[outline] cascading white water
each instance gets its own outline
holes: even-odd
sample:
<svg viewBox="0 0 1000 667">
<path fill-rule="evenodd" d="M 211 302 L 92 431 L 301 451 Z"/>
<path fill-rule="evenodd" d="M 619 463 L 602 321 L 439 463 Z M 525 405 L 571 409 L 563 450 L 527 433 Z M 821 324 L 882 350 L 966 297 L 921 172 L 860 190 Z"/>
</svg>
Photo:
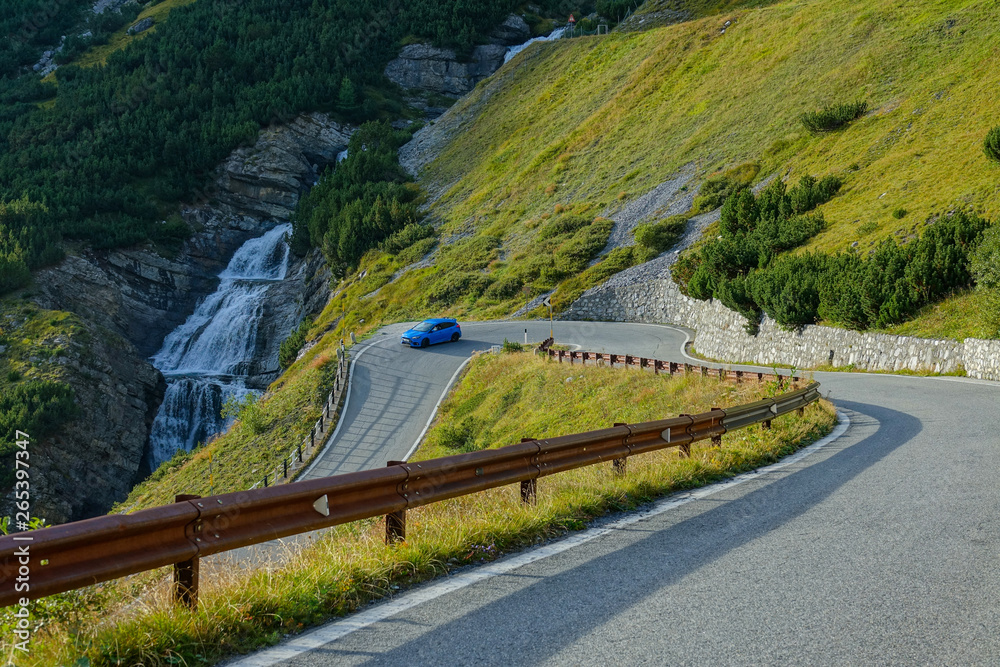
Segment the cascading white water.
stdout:
<svg viewBox="0 0 1000 667">
<path fill-rule="evenodd" d="M 564 27 L 553 30 L 549 35 L 540 37 L 533 38 L 521 44 L 509 47 L 505 54 L 504 61 L 505 64 L 515 56 L 532 43 L 543 41 L 552 41 L 561 38 L 567 28 Z"/>
<path fill-rule="evenodd" d="M 167 336 L 160 351 L 152 357 L 152 362 L 167 378 L 167 391 L 153 424 L 150 437 L 149 461 L 152 471 L 179 449 L 189 450 L 229 426 L 220 413 L 225 400 L 234 395 L 239 401 L 254 391 L 245 387 L 245 379 L 255 358 L 258 330 L 264 310 L 264 301 L 269 283 L 284 280 L 288 267 L 289 249 L 284 237 L 291 232 L 291 224 L 276 227 L 263 236 L 246 242 L 235 254 L 227 267 L 219 276 L 221 281 L 216 291 L 205 299 L 185 322 Z"/>
</svg>

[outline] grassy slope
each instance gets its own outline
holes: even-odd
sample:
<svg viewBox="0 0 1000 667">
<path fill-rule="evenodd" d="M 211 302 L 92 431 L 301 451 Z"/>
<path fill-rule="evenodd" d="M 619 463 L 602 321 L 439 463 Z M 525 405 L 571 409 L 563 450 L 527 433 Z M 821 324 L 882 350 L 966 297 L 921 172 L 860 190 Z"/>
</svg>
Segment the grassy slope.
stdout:
<svg viewBox="0 0 1000 667">
<path fill-rule="evenodd" d="M 355 609 L 369 600 L 467 564 L 491 560 L 507 552 L 583 526 L 588 519 L 609 512 L 628 509 L 672 491 L 697 486 L 773 461 L 830 431 L 835 417 L 830 404 L 812 405 L 801 418 L 794 414 L 777 419 L 771 431 L 753 427 L 725 436 L 722 449 L 696 444 L 691 459 L 681 459 L 674 449 L 630 458 L 627 476 L 616 476 L 606 464 L 545 478 L 538 483 L 538 505 L 528 507 L 519 503 L 517 485 L 432 505 L 409 512 L 407 541 L 396 547 L 385 547 L 383 522 L 370 519 L 334 529 L 301 557 L 284 567 L 263 568 L 255 572 L 202 565 L 200 610 L 194 615 L 170 605 L 164 572 L 150 573 L 51 599 L 35 612 L 35 618 L 58 617 L 33 637 L 31 654 L 20 665 L 71 664 L 85 650 L 93 665 L 122 664 L 210 664 L 221 656 L 278 640 L 285 634 Z M 672 379 L 630 369 L 582 368 L 527 354 L 478 356 L 447 402 L 418 458 L 455 452 L 441 449 L 442 434 L 457 411 L 480 420 L 494 434 L 478 443 L 499 446 L 516 442 L 526 433 L 542 437 L 604 427 L 614 421 L 646 420 L 750 401 L 773 392 L 772 385 L 731 385 L 695 376 Z M 578 401 L 585 397 L 590 407 L 581 411 Z M 638 399 L 622 402 L 623 394 Z"/>
<path fill-rule="evenodd" d="M 4 349 L 0 357 L 0 390 L 23 380 L 48 380 L 59 381 L 65 378 L 67 370 L 60 361 L 73 341 L 85 343 L 87 334 L 75 316 L 66 312 L 42 310 L 33 304 L 12 299 L 0 300 L 0 344 Z"/>
<path fill-rule="evenodd" d="M 761 176 L 839 173 L 846 178 L 844 193 L 824 208 L 830 226 L 811 246 L 828 250 L 841 249 L 861 236 L 858 226 L 871 221 L 864 243 L 918 226 L 931 214 L 969 203 L 994 216 L 998 209 L 997 169 L 988 164 L 981 150 L 981 140 L 1000 115 L 1000 100 L 991 94 L 1000 74 L 992 65 L 998 51 L 992 28 L 1000 17 L 997 6 L 983 2 L 908 3 L 832 0 L 825 2 L 792 2 L 736 13 L 737 23 L 722 36 L 715 18 L 635 34 L 583 39 L 542 46 L 536 56 L 520 59 L 518 76 L 489 99 L 489 113 L 478 115 L 460 140 L 452 142 L 423 175 L 434 184 L 452 184 L 437 206 L 438 214 L 455 223 L 492 210 L 507 225 L 559 202 L 588 201 L 610 204 L 622 193 L 640 194 L 691 162 L 704 173 L 750 160 L 762 163 Z M 868 98 L 874 111 L 846 131 L 814 139 L 803 131 L 797 116 L 820 105 Z M 910 212 L 902 221 L 890 215 L 898 207 Z M 481 86 L 465 104 L 474 104 L 487 88 Z M 558 186 L 554 197 L 544 194 L 549 183 Z"/>
<path fill-rule="evenodd" d="M 717 17 L 640 33 L 542 43 L 515 59 L 516 76 L 495 76 L 455 106 L 457 111 L 483 107 L 421 176 L 426 185 L 447 188 L 432 209 L 447 235 L 462 231 L 501 236 L 508 256 L 532 255 L 535 231 L 559 206 L 592 216 L 648 190 L 691 162 L 704 174 L 751 160 L 762 163 L 761 176 L 839 173 L 846 181 L 842 194 L 822 208 L 830 227 L 812 242 L 812 247 L 831 251 L 918 229 L 930 215 L 970 204 L 995 217 L 1000 207 L 997 182 L 1000 169 L 989 165 L 981 152 L 981 139 L 1000 115 L 1000 99 L 990 93 L 1000 84 L 992 28 L 1000 18 L 1000 9 L 984 2 L 893 3 L 828 0 L 824 2 L 791 2 L 729 14 L 737 24 L 721 36 Z M 520 297 L 498 302 L 465 297 L 447 305 L 429 301 L 426 294 L 456 271 L 450 260 L 410 273 L 388 285 L 392 273 L 420 257 L 409 252 L 395 258 L 374 251 L 362 262 L 365 278 L 350 277 L 313 327 L 310 337 L 327 336 L 278 382 L 286 396 L 269 408 L 273 424 L 292 425 L 304 434 L 317 413 L 315 362 L 350 331 L 367 332 L 384 323 L 442 314 L 478 318 L 506 316 L 525 301 Z M 874 111 L 842 132 L 817 138 L 803 132 L 798 115 L 827 103 L 868 98 Z M 139 486 L 125 506 L 141 506 L 201 488 L 207 478 L 207 456 L 196 457 L 178 476 L 167 475 L 161 489 Z M 932 315 L 934 310 L 961 311 L 946 303 L 896 332 L 963 337 L 981 332 L 976 322 Z M 244 450 L 249 438 L 235 431 L 211 445 L 233 453 Z M 256 480 L 251 466 L 242 466 L 224 489 L 244 488 Z M 494 258 L 486 271 L 504 270 L 504 262 Z M 909 211 L 901 221 L 891 215 L 899 207 Z"/>
</svg>

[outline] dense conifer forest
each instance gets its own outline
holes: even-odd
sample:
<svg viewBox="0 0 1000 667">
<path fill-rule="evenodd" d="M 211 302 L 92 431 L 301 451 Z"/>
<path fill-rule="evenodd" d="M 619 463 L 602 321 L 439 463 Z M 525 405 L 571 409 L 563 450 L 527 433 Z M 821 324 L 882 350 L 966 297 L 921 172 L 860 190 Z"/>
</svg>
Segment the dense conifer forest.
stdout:
<svg viewBox="0 0 1000 667">
<path fill-rule="evenodd" d="M 12 40 L 0 58 L 0 292 L 24 285 L 30 270 L 60 259 L 62 240 L 80 240 L 95 248 L 116 247 L 185 234 L 183 227 L 159 224 L 179 202 L 197 198 L 214 166 L 240 144 L 253 141 L 261 127 L 308 110 L 324 110 L 353 123 L 405 114 L 398 92 L 383 76 L 384 65 L 396 55 L 403 40 L 421 39 L 466 53 L 518 5 L 513 1 L 459 0 L 376 0 L 360 3 L 347 0 L 202 0 L 176 9 L 152 34 L 111 55 L 104 66 L 88 68 L 67 64 L 57 71 L 57 83 L 44 82 L 25 68 L 46 45 L 51 45 L 90 8 L 69 0 L 57 18 L 25 32 L 21 27 L 43 11 L 41 0 L 6 1 L 0 17 L 5 30 L 28 37 Z M 560 1 L 541 4 L 562 12 Z"/>
</svg>

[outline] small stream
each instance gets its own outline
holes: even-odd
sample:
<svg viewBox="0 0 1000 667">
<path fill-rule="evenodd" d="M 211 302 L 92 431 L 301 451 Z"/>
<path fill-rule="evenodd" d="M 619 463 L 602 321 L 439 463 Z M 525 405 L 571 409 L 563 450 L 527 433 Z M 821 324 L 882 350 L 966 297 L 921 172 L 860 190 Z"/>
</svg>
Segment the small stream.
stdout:
<svg viewBox="0 0 1000 667">
<path fill-rule="evenodd" d="M 240 400 L 247 395 L 261 393 L 246 387 L 247 377 L 251 374 L 260 343 L 258 333 L 264 313 L 265 301 L 269 286 L 285 279 L 289 264 L 289 249 L 285 239 L 291 232 L 291 224 L 283 224 L 241 246 L 220 276 L 220 283 L 216 291 L 205 299 L 185 322 L 166 337 L 162 347 L 150 360 L 167 379 L 167 391 L 151 429 L 148 460 L 152 471 L 179 449 L 189 450 L 227 428 L 232 420 L 224 420 L 220 413 L 223 405 L 231 395 Z"/>
</svg>

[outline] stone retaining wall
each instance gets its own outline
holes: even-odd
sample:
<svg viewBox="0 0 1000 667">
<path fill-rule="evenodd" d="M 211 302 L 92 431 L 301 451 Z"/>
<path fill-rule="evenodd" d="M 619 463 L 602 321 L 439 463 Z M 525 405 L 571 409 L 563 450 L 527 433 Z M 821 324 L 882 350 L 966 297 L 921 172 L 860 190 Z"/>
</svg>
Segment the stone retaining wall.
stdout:
<svg viewBox="0 0 1000 667">
<path fill-rule="evenodd" d="M 780 364 L 808 368 L 823 364 L 850 366 L 864 370 L 928 370 L 941 373 L 952 373 L 963 369 L 971 377 L 1000 381 L 1000 341 L 971 339 L 961 342 L 859 332 L 822 326 L 807 326 L 796 332 L 785 331 L 766 315 L 756 336 L 748 335 L 744 329 L 745 319 L 716 301 L 703 302 L 684 296 L 670 279 L 658 279 L 641 283 L 593 288 L 579 299 L 561 317 L 574 320 L 628 321 L 678 324 L 696 330 L 695 347 L 698 353 L 709 358 L 762 365 Z"/>
</svg>

